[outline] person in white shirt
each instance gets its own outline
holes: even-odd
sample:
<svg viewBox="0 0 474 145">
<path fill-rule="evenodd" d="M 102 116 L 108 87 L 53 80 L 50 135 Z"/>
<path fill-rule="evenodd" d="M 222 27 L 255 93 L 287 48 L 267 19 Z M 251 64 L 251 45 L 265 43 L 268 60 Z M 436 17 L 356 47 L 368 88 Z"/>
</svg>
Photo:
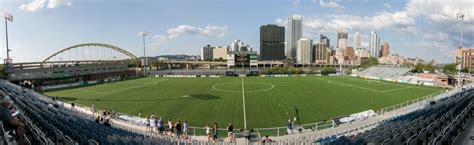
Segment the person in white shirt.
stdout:
<svg viewBox="0 0 474 145">
<path fill-rule="evenodd" d="M 183 125 L 183 135 L 184 139 L 188 139 L 188 126 L 189 128 L 188 123 L 186 119 Z"/>
<path fill-rule="evenodd" d="M 154 117 L 150 117 L 150 127 L 152 132 L 156 132 L 156 118 Z"/>
<path fill-rule="evenodd" d="M 209 124 L 206 124 L 205 129 L 208 139 L 209 143 L 211 140 L 211 127 L 210 129 Z"/>
<path fill-rule="evenodd" d="M 170 118 L 168 122 L 169 131 L 169 135 L 172 136 L 173 136 L 173 129 L 174 125 L 172 119 Z"/>
</svg>

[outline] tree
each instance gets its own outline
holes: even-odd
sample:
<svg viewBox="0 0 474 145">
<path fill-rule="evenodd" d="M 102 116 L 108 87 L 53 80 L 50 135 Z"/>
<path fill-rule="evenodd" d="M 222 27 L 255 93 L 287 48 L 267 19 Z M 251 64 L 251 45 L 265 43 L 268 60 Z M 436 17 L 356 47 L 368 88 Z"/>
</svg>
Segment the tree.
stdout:
<svg viewBox="0 0 474 145">
<path fill-rule="evenodd" d="M 425 71 L 432 72 L 430 73 L 435 72 L 433 71 L 437 68 L 432 64 L 425 64 L 419 63 L 417 64 L 413 67 L 411 71 L 415 73 L 423 73 Z"/>
<path fill-rule="evenodd" d="M 323 67 L 321 70 L 321 75 L 327 75 L 336 73 L 336 68 L 332 67 Z"/>
<path fill-rule="evenodd" d="M 454 63 L 450 63 L 452 64 L 447 64 L 443 66 L 443 72 L 446 74 L 452 75 L 456 73 L 456 64 Z"/>
<path fill-rule="evenodd" d="M 368 56 L 366 63 L 365 61 L 365 65 L 364 63 L 363 66 L 369 68 L 367 67 L 373 66 L 378 64 L 378 62 L 377 58 L 370 56 L 369 58 Z"/>
</svg>

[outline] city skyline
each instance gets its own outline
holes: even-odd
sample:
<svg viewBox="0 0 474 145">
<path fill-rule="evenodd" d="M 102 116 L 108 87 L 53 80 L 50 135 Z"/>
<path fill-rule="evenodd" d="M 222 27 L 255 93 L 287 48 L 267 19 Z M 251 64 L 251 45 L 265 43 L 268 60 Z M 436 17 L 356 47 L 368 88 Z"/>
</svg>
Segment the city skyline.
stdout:
<svg viewBox="0 0 474 145">
<path fill-rule="evenodd" d="M 245 42 L 255 49 L 259 51 L 259 26 L 267 24 L 277 24 L 285 27 L 288 15 L 297 14 L 303 16 L 303 37 L 318 40 L 321 33 L 327 36 L 332 40 L 331 46 L 336 46 L 336 35 L 338 30 L 345 30 L 349 33 L 347 45 L 352 47 L 355 32 L 360 32 L 362 48 L 368 48 L 370 31 L 376 31 L 381 38 L 381 42 L 389 41 L 391 52 L 409 57 L 419 56 L 428 59 L 434 59 L 440 62 L 451 62 L 454 58 L 453 51 L 459 46 L 459 21 L 455 18 L 457 12 L 473 7 L 473 2 L 462 0 L 443 1 L 435 0 L 430 2 L 413 0 L 399 2 L 389 1 L 381 1 L 371 2 L 353 0 L 349 1 L 307 0 L 253 2 L 255 1 L 232 1 L 224 2 L 209 0 L 197 2 L 181 0 L 172 2 L 166 1 L 140 1 L 135 3 L 122 1 L 113 3 L 109 1 L 96 2 L 90 1 L 60 0 L 27 0 L 21 1 L 8 0 L 0 2 L 0 10 L 9 12 L 16 18 L 9 26 L 11 55 L 14 62 L 39 61 L 59 50 L 79 43 L 94 42 L 108 43 L 125 49 L 137 55 L 142 53 L 141 37 L 137 36 L 137 32 L 146 30 L 151 33 L 147 40 L 147 52 L 148 56 L 172 54 L 199 54 L 199 48 L 207 44 L 215 46 L 227 45 L 234 40 L 239 39 Z M 474 30 L 473 9 L 467 13 L 464 24 L 464 47 L 473 47 Z M 247 11 L 225 11 L 230 5 L 238 7 L 246 7 Z M 5 49 L 5 35 L 0 35 L 0 48 Z M 171 5 L 182 5 L 182 10 L 175 10 L 166 8 Z M 212 7 L 212 10 L 200 10 L 202 6 Z M 6 56 L 5 51 L 0 51 L 2 59 Z M 260 8 L 263 4 L 267 6 L 263 12 Z M 28 55 L 32 52 L 36 53 L 32 56 Z M 440 9 L 445 9 L 445 11 L 436 11 Z"/>
</svg>

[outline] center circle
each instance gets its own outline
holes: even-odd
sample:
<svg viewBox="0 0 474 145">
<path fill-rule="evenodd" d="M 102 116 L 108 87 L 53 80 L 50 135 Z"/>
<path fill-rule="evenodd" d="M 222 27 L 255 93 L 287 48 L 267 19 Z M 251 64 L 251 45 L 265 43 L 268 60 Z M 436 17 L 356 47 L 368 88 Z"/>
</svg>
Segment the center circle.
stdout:
<svg viewBox="0 0 474 145">
<path fill-rule="evenodd" d="M 259 92 L 268 91 L 274 88 L 276 86 L 271 84 L 266 83 L 254 82 L 245 82 L 243 83 L 244 89 L 243 87 L 244 92 L 250 93 L 255 92 Z M 219 83 L 212 86 L 212 89 L 223 92 L 231 92 L 233 93 L 242 92 L 242 83 L 240 82 L 232 82 L 228 83 Z"/>
</svg>

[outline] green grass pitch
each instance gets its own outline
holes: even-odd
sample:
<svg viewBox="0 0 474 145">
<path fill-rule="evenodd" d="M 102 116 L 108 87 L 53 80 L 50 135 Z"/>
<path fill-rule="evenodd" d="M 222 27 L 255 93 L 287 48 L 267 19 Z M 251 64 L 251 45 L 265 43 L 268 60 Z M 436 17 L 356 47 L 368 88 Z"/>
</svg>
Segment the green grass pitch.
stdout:
<svg viewBox="0 0 474 145">
<path fill-rule="evenodd" d="M 325 120 L 329 120 L 333 117 L 346 115 L 371 109 L 375 110 L 411 100 L 442 91 L 438 88 L 418 86 L 350 77 L 233 77 L 211 78 L 158 78 L 150 77 L 103 84 L 91 86 L 46 92 L 49 96 L 59 96 L 63 99 L 89 106 L 93 103 L 100 109 L 116 110 L 120 112 L 137 115 L 140 110 L 145 114 L 154 113 L 164 119 L 172 118 L 174 120 L 188 120 L 191 126 L 201 127 L 208 123 L 218 122 L 222 127 L 232 122 L 236 128 L 244 128 L 244 98 L 245 100 L 245 115 L 247 127 L 252 128 L 280 127 L 285 126 L 288 119 L 295 116 L 294 108 L 299 108 L 301 124 L 319 122 Z"/>
</svg>

